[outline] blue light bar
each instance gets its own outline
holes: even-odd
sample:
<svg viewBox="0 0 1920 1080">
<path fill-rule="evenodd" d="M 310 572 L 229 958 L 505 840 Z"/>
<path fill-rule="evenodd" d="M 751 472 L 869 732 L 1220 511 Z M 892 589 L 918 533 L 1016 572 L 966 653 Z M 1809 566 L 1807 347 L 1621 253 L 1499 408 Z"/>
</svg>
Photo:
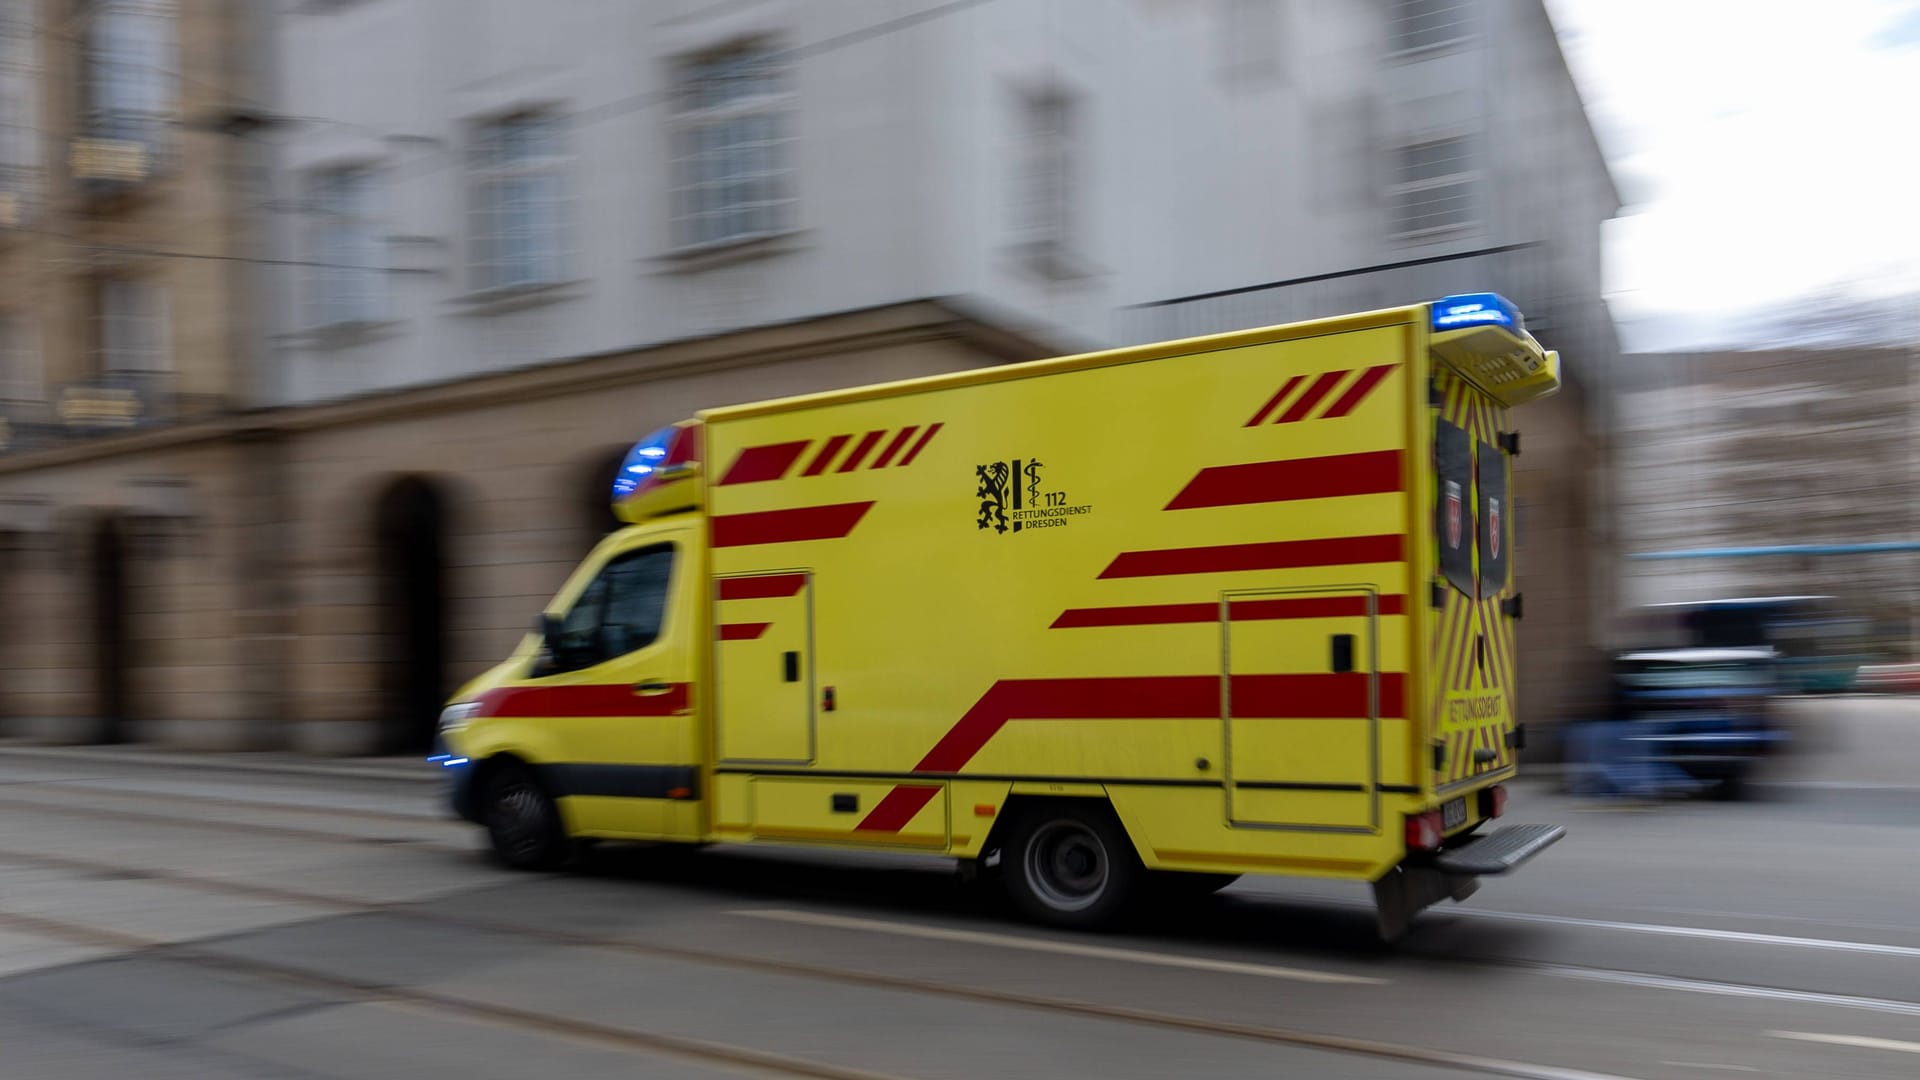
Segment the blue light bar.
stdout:
<svg viewBox="0 0 1920 1080">
<path fill-rule="evenodd" d="M 1446 297 L 1431 303 L 1432 329 L 1437 332 L 1489 325 L 1518 330 L 1522 325 L 1522 318 L 1516 307 L 1500 295 L 1493 293 L 1473 293 Z"/>
<path fill-rule="evenodd" d="M 469 764 L 471 760 L 467 757 L 454 757 L 441 762 L 442 767 L 448 768 L 462 766 Z"/>
<path fill-rule="evenodd" d="M 661 463 L 668 453 L 668 448 L 674 429 L 670 427 L 656 432 L 634 446 L 623 462 L 612 486 L 612 494 L 615 502 L 632 494 Z"/>
</svg>

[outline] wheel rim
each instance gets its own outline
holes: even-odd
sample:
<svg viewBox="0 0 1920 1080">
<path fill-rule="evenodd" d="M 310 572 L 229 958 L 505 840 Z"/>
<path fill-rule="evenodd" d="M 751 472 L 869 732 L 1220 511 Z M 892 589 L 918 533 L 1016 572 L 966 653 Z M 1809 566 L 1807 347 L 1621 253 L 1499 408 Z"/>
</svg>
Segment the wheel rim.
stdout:
<svg viewBox="0 0 1920 1080">
<path fill-rule="evenodd" d="M 1086 825 L 1073 821 L 1054 821 L 1046 824 L 1036 831 L 1025 852 L 1026 877 L 1039 899 L 1050 907 L 1062 911 L 1084 910 L 1099 901 L 1107 889 L 1110 861 L 1101 839 Z"/>
<path fill-rule="evenodd" d="M 525 859 L 534 856 L 545 841 L 549 820 L 546 800 L 542 794 L 525 780 L 513 779 L 500 784 L 495 791 L 491 806 L 491 820 L 500 849 L 512 859 Z"/>
</svg>

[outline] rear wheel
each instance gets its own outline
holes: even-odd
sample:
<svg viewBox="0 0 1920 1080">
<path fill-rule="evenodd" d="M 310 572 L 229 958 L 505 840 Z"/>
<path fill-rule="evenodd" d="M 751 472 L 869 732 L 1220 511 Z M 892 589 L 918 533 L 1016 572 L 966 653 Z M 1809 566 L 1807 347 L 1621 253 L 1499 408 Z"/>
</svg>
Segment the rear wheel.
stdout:
<svg viewBox="0 0 1920 1080">
<path fill-rule="evenodd" d="M 481 796 L 482 815 L 494 853 L 501 862 L 516 869 L 541 870 L 558 868 L 566 859 L 571 848 L 556 804 L 525 765 L 510 761 L 492 769 L 485 779 Z"/>
<path fill-rule="evenodd" d="M 1073 928 L 1090 928 L 1109 924 L 1124 911 L 1141 882 L 1143 870 L 1124 830 L 1105 808 L 1063 802 L 1051 807 L 1042 802 L 1022 817 L 1007 845 L 1000 870 L 1011 901 L 1025 916 L 1050 925 Z"/>
</svg>

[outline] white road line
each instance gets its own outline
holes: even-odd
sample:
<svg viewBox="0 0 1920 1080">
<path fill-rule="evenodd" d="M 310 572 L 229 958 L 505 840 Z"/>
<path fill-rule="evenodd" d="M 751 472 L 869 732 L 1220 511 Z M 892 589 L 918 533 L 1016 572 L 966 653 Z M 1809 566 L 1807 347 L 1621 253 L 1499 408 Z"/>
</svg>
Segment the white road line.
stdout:
<svg viewBox="0 0 1920 1080">
<path fill-rule="evenodd" d="M 1910 1016 L 1920 1016 L 1920 1003 L 1741 984 L 1715 982 L 1633 972 L 1554 965 L 1517 963 L 1510 965 L 1517 969 L 1577 980 L 1709 994 L 1719 996 L 1741 997 L 1838 1007 Z"/>
<path fill-rule="evenodd" d="M 1448 916 L 1457 917 L 1580 927 L 1657 936 L 1682 937 L 1784 947 L 1858 953 L 1920 960 L 1920 947 L 1781 935 L 1710 928 L 1622 922 L 1549 915 L 1472 909 L 1445 912 Z"/>
<path fill-rule="evenodd" d="M 1325 971 L 1222 960 L 1059 941 L 997 933 L 962 930 L 811 912 L 776 910 L 735 910 L 729 914 L 759 919 L 995 947 L 1213 972 L 1326 984 L 1378 985 L 1388 983 L 1387 979 Z"/>
<path fill-rule="evenodd" d="M 1786 1031 L 1769 1031 L 1769 1035 L 1776 1038 L 1826 1044 L 1920 1054 L 1920 1042 L 1914 1042 L 1862 1036 Z"/>
<path fill-rule="evenodd" d="M 1660 1064 L 1680 1068 L 1700 1070 L 1712 1070 L 1748 1073 L 1760 1073 L 1760 1069 L 1746 1065 L 1680 1061 L 1672 1060 L 1663 1060 Z"/>
</svg>

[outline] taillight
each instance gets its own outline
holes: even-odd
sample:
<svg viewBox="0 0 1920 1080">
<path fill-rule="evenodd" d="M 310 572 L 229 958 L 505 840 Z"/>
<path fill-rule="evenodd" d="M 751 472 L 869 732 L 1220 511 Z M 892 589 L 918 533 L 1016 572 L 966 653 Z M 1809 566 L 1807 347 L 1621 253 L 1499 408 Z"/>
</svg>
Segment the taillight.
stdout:
<svg viewBox="0 0 1920 1080">
<path fill-rule="evenodd" d="M 1495 785 L 1482 791 L 1480 795 L 1482 817 L 1488 819 L 1500 818 L 1503 814 L 1507 800 L 1507 792 L 1503 785 Z"/>
<path fill-rule="evenodd" d="M 1442 843 L 1444 834 L 1442 815 L 1438 810 L 1408 817 L 1405 823 L 1405 837 L 1407 849 L 1415 851 L 1434 851 L 1439 849 Z"/>
</svg>

